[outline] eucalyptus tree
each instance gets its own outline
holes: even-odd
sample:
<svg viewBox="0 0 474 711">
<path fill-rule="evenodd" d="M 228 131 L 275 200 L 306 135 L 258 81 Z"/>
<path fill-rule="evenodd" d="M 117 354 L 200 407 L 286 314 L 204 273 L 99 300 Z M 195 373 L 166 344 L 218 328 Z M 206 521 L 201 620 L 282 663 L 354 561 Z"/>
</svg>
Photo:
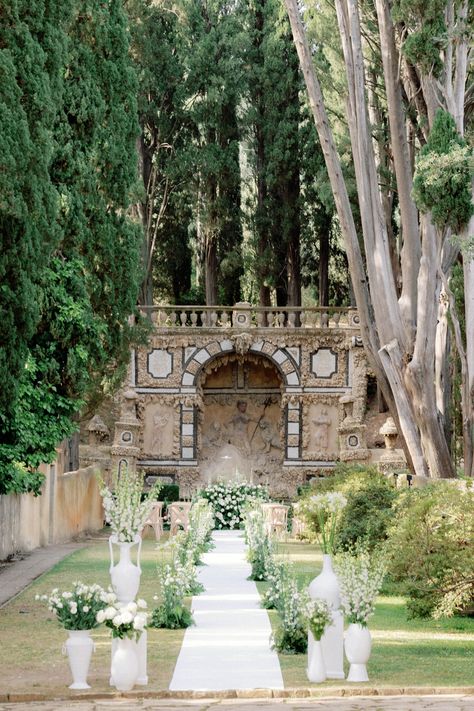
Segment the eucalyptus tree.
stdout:
<svg viewBox="0 0 474 711">
<path fill-rule="evenodd" d="M 394 178 L 397 186 L 401 243 L 399 271 L 402 285 L 398 293 L 377 171 L 377 157 L 369 121 L 363 35 L 357 0 L 335 0 L 347 80 L 347 113 L 359 198 L 364 246 L 362 252 L 327 114 L 296 0 L 285 0 L 330 178 L 348 257 L 354 291 L 360 314 L 363 339 L 371 363 L 386 398 L 400 425 L 415 473 L 439 478 L 455 475 L 443 425 L 443 417 L 436 403 L 437 362 L 435 351 L 440 294 L 443 287 L 449 292 L 449 272 L 460 248 L 450 239 L 453 232 L 464 237 L 472 227 L 472 204 L 465 195 L 472 190 L 468 165 L 473 155 L 463 143 L 464 122 L 471 109 L 473 91 L 468 66 L 472 16 L 469 3 L 433 0 L 426 2 L 375 0 L 375 5 L 387 103 Z M 465 464 L 467 474 L 472 474 L 473 394 L 469 355 L 464 358 L 465 382 L 464 394 Z M 439 198 L 457 206 L 436 218 L 433 198 L 415 201 L 423 192 L 429 193 L 434 181 L 445 189 Z M 418 161 L 420 182 L 425 186 L 413 193 L 413 156 L 424 143 L 425 151 Z M 466 330 L 472 333 L 471 297 L 466 313 Z M 467 266 L 466 293 L 470 295 L 470 261 Z M 474 338 L 467 337 L 467 349 L 474 348 Z"/>
</svg>

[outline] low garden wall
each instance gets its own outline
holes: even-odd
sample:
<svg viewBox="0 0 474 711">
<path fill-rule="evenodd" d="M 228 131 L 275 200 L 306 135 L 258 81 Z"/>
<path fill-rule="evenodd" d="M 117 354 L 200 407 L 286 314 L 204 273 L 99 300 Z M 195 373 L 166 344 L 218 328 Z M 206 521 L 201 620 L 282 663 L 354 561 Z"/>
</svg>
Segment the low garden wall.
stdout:
<svg viewBox="0 0 474 711">
<path fill-rule="evenodd" d="M 35 497 L 31 494 L 13 494 L 0 496 L 0 561 L 17 552 L 25 552 L 41 546 L 68 541 L 82 533 L 100 530 L 103 524 L 102 503 L 95 474 L 97 467 L 92 466 L 72 472 L 64 473 L 57 471 L 57 464 L 42 466 L 41 470 L 46 476 L 41 496 Z"/>
</svg>

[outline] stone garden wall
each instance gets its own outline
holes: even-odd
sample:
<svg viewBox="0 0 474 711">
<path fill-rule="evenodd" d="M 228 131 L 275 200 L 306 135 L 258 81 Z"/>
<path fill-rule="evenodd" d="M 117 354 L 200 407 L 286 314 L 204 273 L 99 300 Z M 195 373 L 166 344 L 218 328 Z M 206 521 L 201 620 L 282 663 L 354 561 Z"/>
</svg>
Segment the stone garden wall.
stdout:
<svg viewBox="0 0 474 711">
<path fill-rule="evenodd" d="M 97 468 L 92 466 L 63 474 L 58 468 L 58 463 L 51 465 L 45 465 L 40 469 L 46 476 L 41 496 L 35 497 L 31 494 L 15 494 L 0 496 L 0 561 L 17 552 L 26 552 L 41 546 L 68 541 L 82 533 L 100 530 L 103 524 L 102 504 L 94 472 Z"/>
</svg>

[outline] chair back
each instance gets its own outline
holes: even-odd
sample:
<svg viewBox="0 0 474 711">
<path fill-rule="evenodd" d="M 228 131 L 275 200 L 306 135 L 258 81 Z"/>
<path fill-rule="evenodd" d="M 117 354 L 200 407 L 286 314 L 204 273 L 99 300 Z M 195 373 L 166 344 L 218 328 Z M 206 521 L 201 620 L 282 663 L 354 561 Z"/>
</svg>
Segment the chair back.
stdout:
<svg viewBox="0 0 474 711">
<path fill-rule="evenodd" d="M 187 531 L 189 527 L 189 514 L 192 504 L 189 502 L 174 502 L 168 506 L 168 516 L 170 524 L 170 534 L 174 536 L 181 527 L 185 531 Z"/>
</svg>

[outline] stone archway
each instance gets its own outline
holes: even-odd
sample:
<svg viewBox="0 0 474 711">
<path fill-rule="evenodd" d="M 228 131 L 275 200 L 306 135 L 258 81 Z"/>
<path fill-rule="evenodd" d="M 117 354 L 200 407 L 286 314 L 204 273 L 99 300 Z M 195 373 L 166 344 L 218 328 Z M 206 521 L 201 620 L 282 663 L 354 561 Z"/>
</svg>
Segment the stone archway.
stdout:
<svg viewBox="0 0 474 711">
<path fill-rule="evenodd" d="M 202 410 L 199 420 L 198 443 L 198 464 L 203 478 L 208 481 L 227 479 L 239 479 L 261 483 L 268 483 L 274 473 L 282 467 L 285 449 L 285 420 L 281 405 L 283 386 L 283 375 L 268 356 L 249 352 L 245 356 L 234 353 L 215 357 L 200 370 L 199 387 L 202 392 Z"/>
</svg>

